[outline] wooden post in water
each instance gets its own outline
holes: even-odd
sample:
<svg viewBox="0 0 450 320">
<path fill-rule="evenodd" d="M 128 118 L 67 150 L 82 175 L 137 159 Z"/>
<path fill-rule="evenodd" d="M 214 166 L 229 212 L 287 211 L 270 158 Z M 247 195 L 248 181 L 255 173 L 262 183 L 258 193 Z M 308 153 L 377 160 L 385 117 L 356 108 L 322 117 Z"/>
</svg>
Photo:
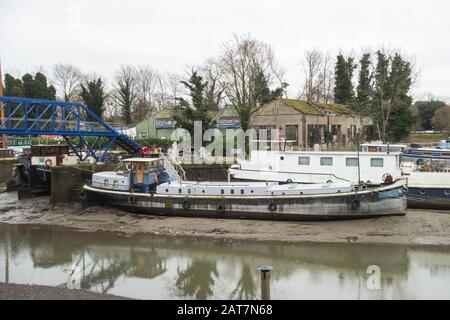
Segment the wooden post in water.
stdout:
<svg viewBox="0 0 450 320">
<path fill-rule="evenodd" d="M 267 265 L 263 265 L 257 268 L 260 271 L 261 275 L 261 300 L 270 300 L 270 286 L 271 270 L 273 270 L 273 267 Z"/>
</svg>

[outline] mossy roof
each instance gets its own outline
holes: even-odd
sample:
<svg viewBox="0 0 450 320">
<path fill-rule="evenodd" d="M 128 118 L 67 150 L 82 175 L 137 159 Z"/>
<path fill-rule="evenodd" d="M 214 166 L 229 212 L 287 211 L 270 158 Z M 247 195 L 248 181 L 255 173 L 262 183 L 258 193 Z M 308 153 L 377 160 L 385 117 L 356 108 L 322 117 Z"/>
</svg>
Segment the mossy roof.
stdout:
<svg viewBox="0 0 450 320">
<path fill-rule="evenodd" d="M 302 101 L 293 99 L 280 99 L 281 102 L 305 114 L 314 115 L 323 115 L 327 113 L 327 112 L 340 115 L 354 115 L 350 107 L 346 105 L 338 104 L 330 104 L 311 102 Z"/>
<path fill-rule="evenodd" d="M 237 116 L 238 116 L 238 114 L 235 107 L 231 105 L 227 106 L 226 106 L 218 110 L 214 116 L 214 119 L 217 120 L 222 117 Z"/>
</svg>

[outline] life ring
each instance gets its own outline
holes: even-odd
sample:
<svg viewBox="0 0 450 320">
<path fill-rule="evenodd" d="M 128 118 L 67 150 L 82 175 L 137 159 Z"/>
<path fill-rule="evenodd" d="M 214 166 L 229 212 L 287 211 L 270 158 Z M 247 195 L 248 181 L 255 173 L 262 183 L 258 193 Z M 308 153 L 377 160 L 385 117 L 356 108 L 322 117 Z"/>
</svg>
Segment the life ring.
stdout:
<svg viewBox="0 0 450 320">
<path fill-rule="evenodd" d="M 221 213 L 225 212 L 225 206 L 223 204 L 219 204 L 218 206 L 217 204 L 217 210 L 220 214 Z"/>
<path fill-rule="evenodd" d="M 273 212 L 277 210 L 277 206 L 276 204 L 272 202 L 273 203 L 270 203 L 268 207 L 271 212 Z"/>
<path fill-rule="evenodd" d="M 354 199 L 352 200 L 350 205 L 351 205 L 352 210 L 355 210 L 359 208 L 361 204 L 359 200 L 358 199 Z"/>
<path fill-rule="evenodd" d="M 45 166 L 49 167 L 52 166 L 52 160 L 51 159 L 47 159 L 46 161 L 45 159 Z"/>
<path fill-rule="evenodd" d="M 128 202 L 131 204 L 135 204 L 136 202 L 136 197 L 134 195 L 130 195 L 128 198 Z"/>
<path fill-rule="evenodd" d="M 385 173 L 382 177 L 383 182 L 386 184 L 392 184 L 393 182 L 393 178 L 391 174 L 389 173 Z"/>
<path fill-rule="evenodd" d="M 183 209 L 187 210 L 190 209 L 191 204 L 190 203 L 189 201 L 185 200 L 184 200 L 182 204 Z"/>
<path fill-rule="evenodd" d="M 88 196 L 87 192 L 85 190 L 81 190 L 79 193 L 79 198 L 82 200 L 86 200 Z"/>
<path fill-rule="evenodd" d="M 141 155 L 144 156 L 149 155 L 150 151 L 148 147 L 145 146 L 141 148 Z"/>
</svg>

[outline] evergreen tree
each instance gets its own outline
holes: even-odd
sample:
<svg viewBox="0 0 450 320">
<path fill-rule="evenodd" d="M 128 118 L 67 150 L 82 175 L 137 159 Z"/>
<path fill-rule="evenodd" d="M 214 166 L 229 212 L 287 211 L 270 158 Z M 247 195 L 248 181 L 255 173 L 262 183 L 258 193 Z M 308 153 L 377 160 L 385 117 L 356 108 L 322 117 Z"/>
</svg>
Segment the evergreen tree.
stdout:
<svg viewBox="0 0 450 320">
<path fill-rule="evenodd" d="M 341 53 L 337 57 L 337 61 L 335 67 L 335 77 L 334 98 L 336 103 L 343 104 L 351 104 L 354 100 L 353 83 L 352 85 L 353 72 L 356 67 L 353 61 L 354 59 L 350 57 L 346 59 Z"/>
<path fill-rule="evenodd" d="M 26 74 L 20 79 L 12 77 L 10 74 L 5 74 L 5 96 L 11 96 L 27 98 L 54 100 L 56 99 L 56 91 L 54 87 L 47 85 L 47 79 L 45 75 L 39 72 L 37 72 L 34 77 L 30 74 Z"/>
<path fill-rule="evenodd" d="M 370 70 L 370 54 L 366 52 L 362 57 L 360 61 L 360 70 L 357 91 L 356 105 L 358 113 L 361 115 L 368 115 L 370 112 L 373 91 L 372 84 L 372 78 Z"/>
<path fill-rule="evenodd" d="M 215 122 L 208 112 L 208 102 L 206 96 L 206 90 L 208 83 L 203 81 L 203 79 L 196 71 L 192 71 L 191 78 L 187 81 L 180 82 L 189 90 L 190 102 L 182 98 L 176 98 L 179 102 L 178 111 L 174 117 L 178 127 L 188 130 L 193 137 L 194 132 L 194 121 L 202 121 L 202 134 L 211 127 L 215 126 Z"/>
<path fill-rule="evenodd" d="M 48 86 L 46 76 L 38 71 L 34 77 L 30 74 L 26 74 L 20 79 L 12 77 L 10 74 L 5 74 L 5 86 L 4 95 L 17 97 L 38 99 L 55 100 L 56 98 L 56 90 L 52 85 Z M 24 115 L 24 109 L 20 108 L 14 115 L 14 117 L 19 118 Z M 47 108 L 44 106 L 38 106 L 33 110 L 36 112 L 43 112 Z M 51 110 L 47 110 L 45 114 L 40 119 L 47 119 L 51 116 L 52 112 Z"/>
<path fill-rule="evenodd" d="M 413 108 L 417 110 L 418 123 L 418 130 L 433 130 L 432 120 L 437 110 L 447 105 L 445 102 L 437 100 L 432 100 L 430 101 L 418 101 L 414 103 Z"/>
<path fill-rule="evenodd" d="M 411 111 L 412 98 L 408 95 L 411 85 L 411 75 L 412 73 L 411 64 L 407 61 L 398 53 L 393 56 L 387 56 L 382 52 L 378 50 L 377 55 L 378 60 L 374 76 L 375 83 L 374 86 L 374 93 L 373 108 L 371 114 L 373 120 L 377 127 L 380 139 L 384 141 L 389 140 L 394 142 L 398 141 L 407 136 L 414 121 Z"/>
<path fill-rule="evenodd" d="M 279 87 L 274 90 L 269 89 L 269 82 L 267 78 L 263 72 L 259 72 L 255 80 L 255 87 L 257 92 L 256 99 L 256 106 L 259 107 L 278 99 L 282 98 L 288 85 L 287 83 L 283 82 L 280 87 Z"/>
<path fill-rule="evenodd" d="M 104 110 L 104 99 L 105 101 L 104 87 L 101 79 L 99 78 L 96 80 L 88 81 L 86 85 L 81 84 L 81 96 L 84 102 L 88 107 L 91 111 L 101 118 L 103 114 Z M 92 120 L 90 116 L 87 117 Z"/>
</svg>

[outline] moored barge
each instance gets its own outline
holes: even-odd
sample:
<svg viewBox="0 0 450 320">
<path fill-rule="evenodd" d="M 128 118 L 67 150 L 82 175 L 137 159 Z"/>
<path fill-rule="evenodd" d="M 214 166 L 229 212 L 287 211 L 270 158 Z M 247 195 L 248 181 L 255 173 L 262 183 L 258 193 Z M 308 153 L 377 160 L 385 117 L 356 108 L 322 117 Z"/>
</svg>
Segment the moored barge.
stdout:
<svg viewBox="0 0 450 320">
<path fill-rule="evenodd" d="M 204 182 L 182 181 L 174 168 L 167 159 L 134 158 L 123 161 L 123 171 L 94 173 L 91 183 L 85 185 L 80 195 L 85 201 L 96 202 L 133 212 L 156 215 L 227 218 L 242 218 L 272 220 L 329 220 L 369 218 L 393 215 L 404 215 L 406 210 L 405 181 L 400 180 L 388 185 L 383 185 L 376 188 L 360 190 L 350 183 L 332 183 L 303 185 L 299 184 L 279 184 L 275 182 Z"/>
</svg>

